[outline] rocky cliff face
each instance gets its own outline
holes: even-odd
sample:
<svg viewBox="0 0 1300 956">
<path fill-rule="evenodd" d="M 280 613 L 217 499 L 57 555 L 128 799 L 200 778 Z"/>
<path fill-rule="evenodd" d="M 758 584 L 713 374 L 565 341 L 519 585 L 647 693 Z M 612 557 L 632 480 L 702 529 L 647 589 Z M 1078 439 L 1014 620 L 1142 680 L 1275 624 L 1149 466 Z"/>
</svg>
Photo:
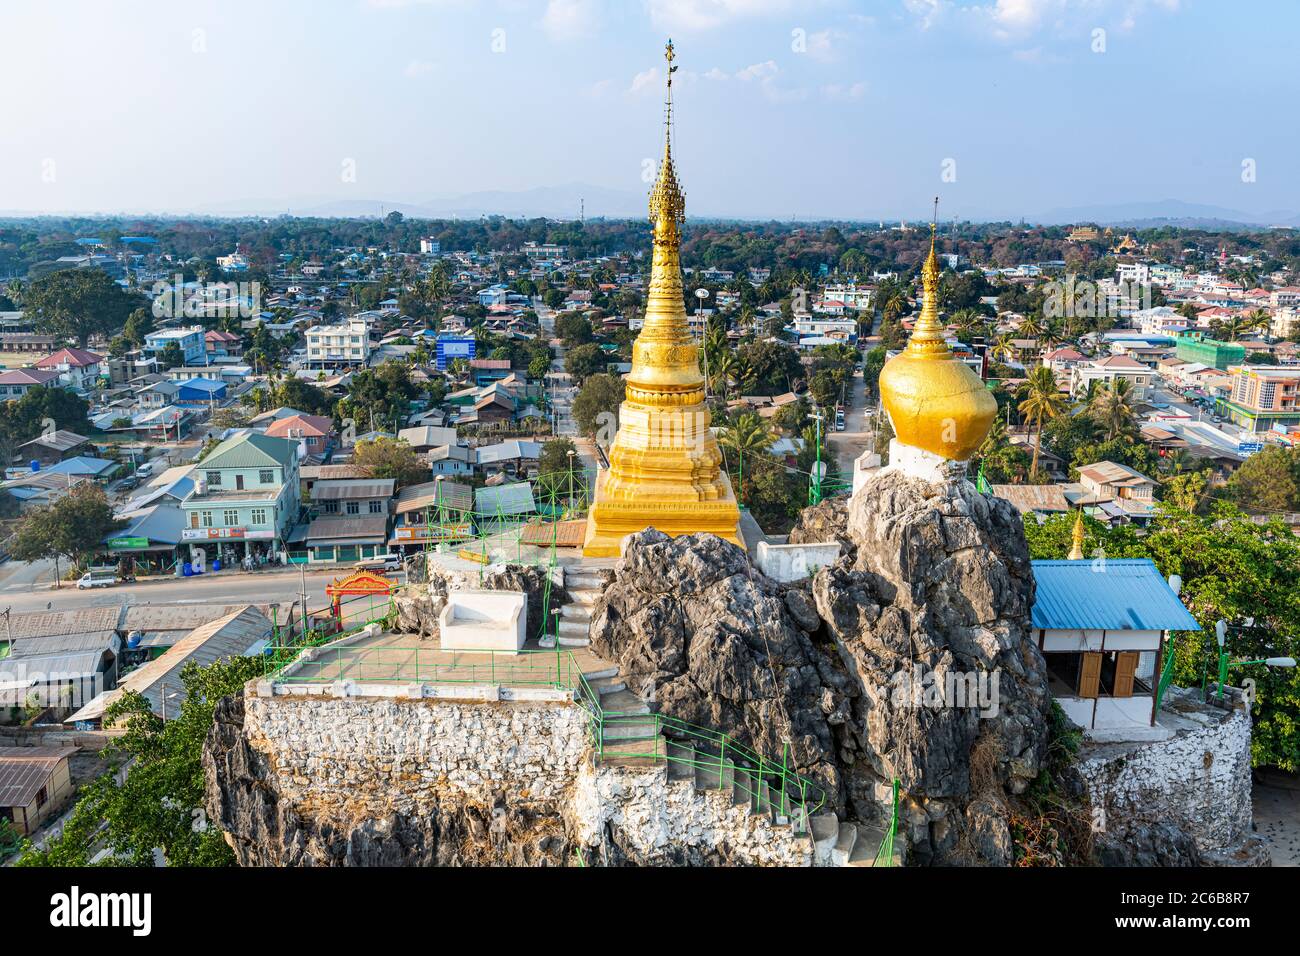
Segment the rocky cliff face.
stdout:
<svg viewBox="0 0 1300 956">
<path fill-rule="evenodd" d="M 723 729 L 767 754 L 780 755 L 786 740 L 798 769 L 827 783 L 839 806 L 865 822 L 883 819 L 892 779 L 898 779 L 904 796 L 905 833 L 914 862 L 1006 864 L 1012 860 L 1012 803 L 1045 768 L 1050 701 L 1044 663 L 1028 632 L 1033 582 L 1019 517 L 1008 503 L 980 495 L 966 482 L 937 486 L 886 471 L 866 485 L 845 508 L 824 506 L 801 522 L 799 536 L 843 537 L 848 553 L 803 586 L 779 586 L 752 569 L 741 550 L 707 535 L 670 540 L 653 529 L 632 538 L 592 621 L 593 650 L 619 663 L 633 688 L 652 692 L 658 709 L 674 717 Z"/>
</svg>

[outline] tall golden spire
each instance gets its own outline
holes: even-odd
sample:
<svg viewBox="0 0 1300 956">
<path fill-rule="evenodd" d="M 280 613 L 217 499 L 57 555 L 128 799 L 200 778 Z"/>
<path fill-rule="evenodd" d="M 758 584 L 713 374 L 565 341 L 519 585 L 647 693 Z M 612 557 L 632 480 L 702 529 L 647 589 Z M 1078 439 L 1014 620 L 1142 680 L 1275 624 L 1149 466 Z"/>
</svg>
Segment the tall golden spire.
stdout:
<svg viewBox="0 0 1300 956">
<path fill-rule="evenodd" d="M 931 222 L 931 240 L 929 252 L 922 268 L 923 304 L 921 314 L 914 326 L 907 348 L 914 353 L 922 352 L 929 353 L 949 351 L 944 334 L 944 328 L 939 319 L 938 301 L 940 272 L 936 252 L 937 212 L 938 196 L 934 202 L 934 217 Z"/>
<path fill-rule="evenodd" d="M 1081 560 L 1085 557 L 1083 545 L 1084 545 L 1085 530 L 1083 522 L 1083 510 L 1081 507 L 1077 513 L 1075 522 L 1072 533 L 1072 547 L 1067 560 Z"/>
<path fill-rule="evenodd" d="M 618 556 L 625 536 L 652 527 L 671 535 L 711 532 L 740 545 L 738 508 L 710 422 L 698 352 L 686 315 L 680 259 L 681 228 L 685 221 L 685 201 L 672 156 L 673 123 L 672 78 L 677 69 L 671 40 L 666 47 L 667 83 L 663 153 L 657 178 L 649 196 L 649 218 L 653 225 L 653 256 L 643 326 L 632 348 L 632 371 L 626 376 L 625 400 L 619 410 L 619 429 L 609 452 L 609 467 L 598 474 L 584 545 L 584 555 L 598 557 Z"/>
</svg>

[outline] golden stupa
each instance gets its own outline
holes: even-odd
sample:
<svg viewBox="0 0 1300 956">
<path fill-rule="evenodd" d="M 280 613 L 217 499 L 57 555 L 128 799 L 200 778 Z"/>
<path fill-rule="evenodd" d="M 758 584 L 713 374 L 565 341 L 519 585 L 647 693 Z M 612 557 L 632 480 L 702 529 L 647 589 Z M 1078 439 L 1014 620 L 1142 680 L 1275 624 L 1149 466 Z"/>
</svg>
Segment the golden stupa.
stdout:
<svg viewBox="0 0 1300 956">
<path fill-rule="evenodd" d="M 672 536 L 708 531 L 739 545 L 739 509 L 727 475 L 721 468 L 722 456 L 711 430 L 696 342 L 692 339 L 684 306 L 680 261 L 681 226 L 685 221 L 685 199 L 677 179 L 671 153 L 673 48 L 670 40 L 667 48 L 668 86 L 664 150 L 658 177 L 649 197 L 650 221 L 654 224 L 652 269 L 643 327 L 633 347 L 632 369 L 626 379 L 625 399 L 620 408 L 619 429 L 609 452 L 609 469 L 599 472 L 584 543 L 584 555 L 594 557 L 618 556 L 625 536 L 653 527 Z"/>
<path fill-rule="evenodd" d="M 997 411 L 997 403 L 977 374 L 950 351 L 938 315 L 939 271 L 935 249 L 935 227 L 932 222 L 930 251 L 922 269 L 924 305 L 905 349 L 885 363 L 879 378 L 880 395 L 899 443 L 951 461 L 967 462 L 986 438 Z"/>
</svg>

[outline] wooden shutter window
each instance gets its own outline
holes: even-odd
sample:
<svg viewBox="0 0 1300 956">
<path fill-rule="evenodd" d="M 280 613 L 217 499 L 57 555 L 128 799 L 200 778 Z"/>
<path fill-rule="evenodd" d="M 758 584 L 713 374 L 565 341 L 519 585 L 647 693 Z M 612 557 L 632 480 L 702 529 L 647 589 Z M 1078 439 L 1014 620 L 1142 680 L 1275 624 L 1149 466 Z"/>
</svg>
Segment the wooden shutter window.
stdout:
<svg viewBox="0 0 1300 956">
<path fill-rule="evenodd" d="M 1134 688 L 1135 673 L 1139 658 L 1138 652 L 1119 652 L 1117 658 L 1113 697 L 1132 697 Z"/>
<path fill-rule="evenodd" d="M 1102 654 L 1098 652 L 1086 652 L 1081 655 L 1081 659 L 1078 692 L 1080 698 L 1098 698 L 1099 692 Z"/>
</svg>

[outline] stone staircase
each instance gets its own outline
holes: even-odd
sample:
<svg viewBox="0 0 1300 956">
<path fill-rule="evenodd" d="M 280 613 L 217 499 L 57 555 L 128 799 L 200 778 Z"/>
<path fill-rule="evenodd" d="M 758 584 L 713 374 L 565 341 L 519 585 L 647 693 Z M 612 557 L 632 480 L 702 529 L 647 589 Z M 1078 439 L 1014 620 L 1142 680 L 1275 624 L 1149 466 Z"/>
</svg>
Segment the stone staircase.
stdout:
<svg viewBox="0 0 1300 956">
<path fill-rule="evenodd" d="M 592 610 L 599 598 L 605 582 L 598 572 L 577 568 L 564 569 L 564 585 L 569 597 L 569 603 L 562 606 L 558 630 L 558 641 L 560 646 L 572 648 L 589 646 L 589 630 Z"/>
<path fill-rule="evenodd" d="M 773 775 L 759 774 L 753 762 L 723 754 L 711 742 L 684 740 L 662 734 L 660 722 L 645 699 L 628 687 L 615 664 L 583 672 L 588 686 L 598 695 L 603 718 L 601 725 L 602 762 L 611 766 L 662 767 L 669 781 L 689 780 L 698 794 L 716 790 L 729 793 L 732 806 L 747 806 L 749 814 L 764 814 L 777 827 L 788 827 L 792 837 L 812 840 L 814 866 L 872 866 L 887 835 L 885 828 L 840 821 L 833 811 L 816 812 L 816 799 L 803 803 L 799 794 L 783 793 Z M 559 645 L 571 648 L 588 647 L 591 613 L 605 585 L 599 571 L 566 567 L 564 583 L 571 602 L 561 607 Z M 896 848 L 893 860 L 881 860 L 886 865 L 902 865 Z"/>
</svg>

